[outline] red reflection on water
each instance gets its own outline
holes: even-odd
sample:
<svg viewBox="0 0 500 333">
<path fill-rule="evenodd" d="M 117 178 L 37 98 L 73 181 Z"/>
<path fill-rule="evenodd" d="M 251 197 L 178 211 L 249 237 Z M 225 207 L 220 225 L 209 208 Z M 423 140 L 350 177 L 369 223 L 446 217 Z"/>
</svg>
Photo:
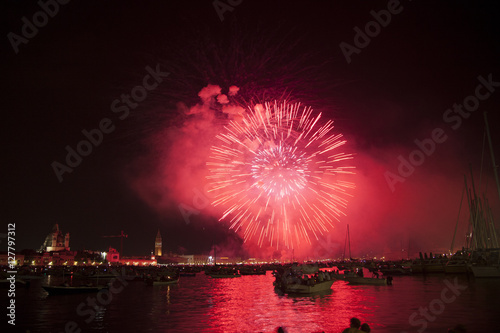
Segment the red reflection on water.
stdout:
<svg viewBox="0 0 500 333">
<path fill-rule="evenodd" d="M 282 295 L 274 291 L 272 275 L 268 272 L 266 276 L 244 276 L 240 278 L 208 280 L 212 287 L 211 301 L 213 305 L 209 311 L 209 319 L 207 323 L 207 331 L 246 332 L 276 332 L 277 328 L 281 326 L 288 332 L 340 332 L 348 326 L 350 318 L 357 317 L 364 321 L 369 322 L 370 310 L 366 305 L 369 298 L 364 294 L 362 289 L 351 286 L 342 281 L 335 282 L 332 287 L 332 291 L 326 294 L 307 296 L 294 296 Z"/>
</svg>

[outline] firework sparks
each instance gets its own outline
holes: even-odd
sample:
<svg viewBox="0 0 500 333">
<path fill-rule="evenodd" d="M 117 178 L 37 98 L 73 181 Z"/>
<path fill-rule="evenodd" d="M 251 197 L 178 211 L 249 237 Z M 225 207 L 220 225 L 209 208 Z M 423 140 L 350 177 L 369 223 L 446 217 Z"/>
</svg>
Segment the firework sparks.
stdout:
<svg viewBox="0 0 500 333">
<path fill-rule="evenodd" d="M 283 247 L 292 248 L 304 241 L 311 243 L 311 238 L 329 231 L 333 228 L 333 222 L 343 216 L 350 190 L 354 188 L 354 184 L 344 180 L 345 175 L 353 174 L 354 167 L 345 164 L 353 158 L 352 154 L 341 152 L 340 148 L 346 143 L 341 134 L 333 134 L 333 121 L 321 122 L 321 114 L 314 115 L 312 108 L 299 105 L 275 102 L 274 104 L 257 105 L 245 113 L 241 120 L 233 120 L 225 128 L 225 132 L 217 136 L 219 144 L 212 146 L 210 159 L 207 163 L 210 171 L 209 179 L 214 196 L 213 205 L 223 207 L 225 211 L 220 220 L 230 220 L 230 228 L 243 233 L 245 242 L 256 236 L 259 247 L 266 243 L 277 248 Z"/>
</svg>

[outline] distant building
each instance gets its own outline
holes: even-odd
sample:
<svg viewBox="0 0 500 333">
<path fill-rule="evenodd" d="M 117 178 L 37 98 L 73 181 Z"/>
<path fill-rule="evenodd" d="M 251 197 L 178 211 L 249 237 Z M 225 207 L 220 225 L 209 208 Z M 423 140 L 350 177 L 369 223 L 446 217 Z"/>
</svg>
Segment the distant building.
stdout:
<svg viewBox="0 0 500 333">
<path fill-rule="evenodd" d="M 119 252 L 115 249 L 111 247 L 109 247 L 109 250 L 107 254 L 106 258 L 109 263 L 119 263 L 120 261 L 120 256 Z"/>
<path fill-rule="evenodd" d="M 159 228 L 158 230 L 155 241 L 155 247 L 154 256 L 157 257 L 161 257 L 162 255 L 162 240 Z"/>
<path fill-rule="evenodd" d="M 157 263 L 156 259 L 147 257 L 139 256 L 125 257 L 121 257 L 118 251 L 114 248 L 110 247 L 108 252 L 106 258 L 109 264 L 114 265 L 126 265 L 141 266 L 145 266 L 156 265 Z"/>
<path fill-rule="evenodd" d="M 153 266 L 157 265 L 157 260 L 152 258 L 137 256 L 131 256 L 133 257 L 128 257 L 120 259 L 119 262 L 120 265 L 135 266 Z"/>
<path fill-rule="evenodd" d="M 15 259 L 16 259 L 15 262 L 11 261 L 8 259 L 13 257 L 7 252 L 2 252 L 4 253 L 0 253 L 0 266 L 6 266 L 11 264 L 20 266 L 24 264 L 25 256 L 21 254 L 16 254 Z"/>
<path fill-rule="evenodd" d="M 69 242 L 70 235 L 67 232 L 65 236 L 59 229 L 58 224 L 55 224 L 51 232 L 47 236 L 40 250 L 48 252 L 57 251 L 70 251 Z"/>
</svg>

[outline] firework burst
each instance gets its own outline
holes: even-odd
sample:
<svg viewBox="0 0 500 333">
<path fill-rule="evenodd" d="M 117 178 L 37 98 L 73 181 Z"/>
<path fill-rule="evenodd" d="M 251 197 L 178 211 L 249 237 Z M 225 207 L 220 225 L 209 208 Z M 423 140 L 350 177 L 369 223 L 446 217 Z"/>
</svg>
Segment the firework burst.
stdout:
<svg viewBox="0 0 500 333">
<path fill-rule="evenodd" d="M 210 172 L 209 179 L 214 198 L 212 204 L 225 209 L 220 220 L 230 220 L 230 228 L 242 233 L 245 241 L 255 237 L 259 246 L 268 245 L 278 248 L 283 247 L 292 249 L 304 241 L 310 243 L 312 238 L 318 239 L 318 235 L 328 232 L 334 227 L 333 223 L 343 216 L 350 195 L 349 190 L 354 188 L 354 184 L 343 179 L 354 173 L 354 167 L 347 165 L 354 155 L 341 152 L 341 147 L 346 143 L 341 134 L 333 134 L 333 120 L 322 122 L 321 114 L 314 115 L 312 108 L 299 105 L 274 102 L 274 104 L 256 105 L 239 118 L 231 121 L 225 128 L 225 132 L 217 136 L 218 143 L 212 147 L 208 165 Z"/>
</svg>

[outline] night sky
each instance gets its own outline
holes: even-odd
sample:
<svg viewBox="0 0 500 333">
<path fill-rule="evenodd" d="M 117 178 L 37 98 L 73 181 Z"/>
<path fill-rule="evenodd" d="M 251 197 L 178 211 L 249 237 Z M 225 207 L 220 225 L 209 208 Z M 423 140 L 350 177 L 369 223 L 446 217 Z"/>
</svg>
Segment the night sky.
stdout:
<svg viewBox="0 0 500 333">
<path fill-rule="evenodd" d="M 188 133 L 195 117 L 182 112 L 199 103 L 198 92 L 210 83 L 226 89 L 236 84 L 245 98 L 262 100 L 286 95 L 313 107 L 335 121 L 335 128 L 348 139 L 348 150 L 355 153 L 356 189 L 346 211 L 347 216 L 335 224 L 335 231 L 316 245 L 337 256 L 343 249 L 347 222 L 351 230 L 351 245 L 354 256 L 396 253 L 410 244 L 410 252 L 449 249 L 458 215 L 464 176 L 472 165 L 477 187 L 486 191 L 496 219 L 500 216 L 500 206 L 487 145 L 480 186 L 479 181 L 484 130 L 483 112 L 487 111 L 497 164 L 500 160 L 500 41 L 500 15 L 494 1 L 280 1 L 73 1 L 48 8 L 53 14 L 45 21 L 39 3 L 7 0 L 2 3 L 2 87 L 3 199 L 1 217 L 5 234 L 9 223 L 16 223 L 16 249 L 39 248 L 55 223 L 71 234 L 70 249 L 105 250 L 110 245 L 119 249 L 119 239 L 101 237 L 125 232 L 130 237 L 124 241 L 124 255 L 149 255 L 159 227 L 163 236 L 164 250 L 182 253 L 206 253 L 214 242 L 229 254 L 242 254 L 241 239 L 213 214 L 203 201 L 186 224 L 178 204 L 192 205 L 197 182 L 193 168 L 204 168 L 203 158 L 179 172 L 182 163 L 172 151 L 193 162 L 199 144 L 206 144 L 206 136 Z M 399 155 L 407 159 L 417 147 L 415 140 L 427 140 L 434 135 L 439 142 L 404 182 L 394 182 L 392 190 L 386 179 L 387 172 L 398 175 Z M 108 132 L 94 138 L 98 144 L 71 170 L 58 177 L 53 167 L 54 160 L 66 165 L 67 145 L 74 150 L 85 135 L 98 127 Z M 465 199 L 456 244 L 461 245 L 466 228 L 467 208 Z M 128 104 L 121 97 L 135 92 L 147 92 L 141 102 Z M 357 36 L 376 15 L 386 27 L 369 23 L 369 40 Z M 453 111 L 454 104 L 465 104 L 475 111 L 462 111 L 468 119 Z M 181 138 L 189 135 L 193 150 L 179 145 Z M 22 25 L 33 23 L 34 14 L 40 25 L 35 32 Z M 149 86 L 148 90 L 133 89 L 138 86 Z M 209 133 L 198 127 L 196 133 Z"/>
</svg>

